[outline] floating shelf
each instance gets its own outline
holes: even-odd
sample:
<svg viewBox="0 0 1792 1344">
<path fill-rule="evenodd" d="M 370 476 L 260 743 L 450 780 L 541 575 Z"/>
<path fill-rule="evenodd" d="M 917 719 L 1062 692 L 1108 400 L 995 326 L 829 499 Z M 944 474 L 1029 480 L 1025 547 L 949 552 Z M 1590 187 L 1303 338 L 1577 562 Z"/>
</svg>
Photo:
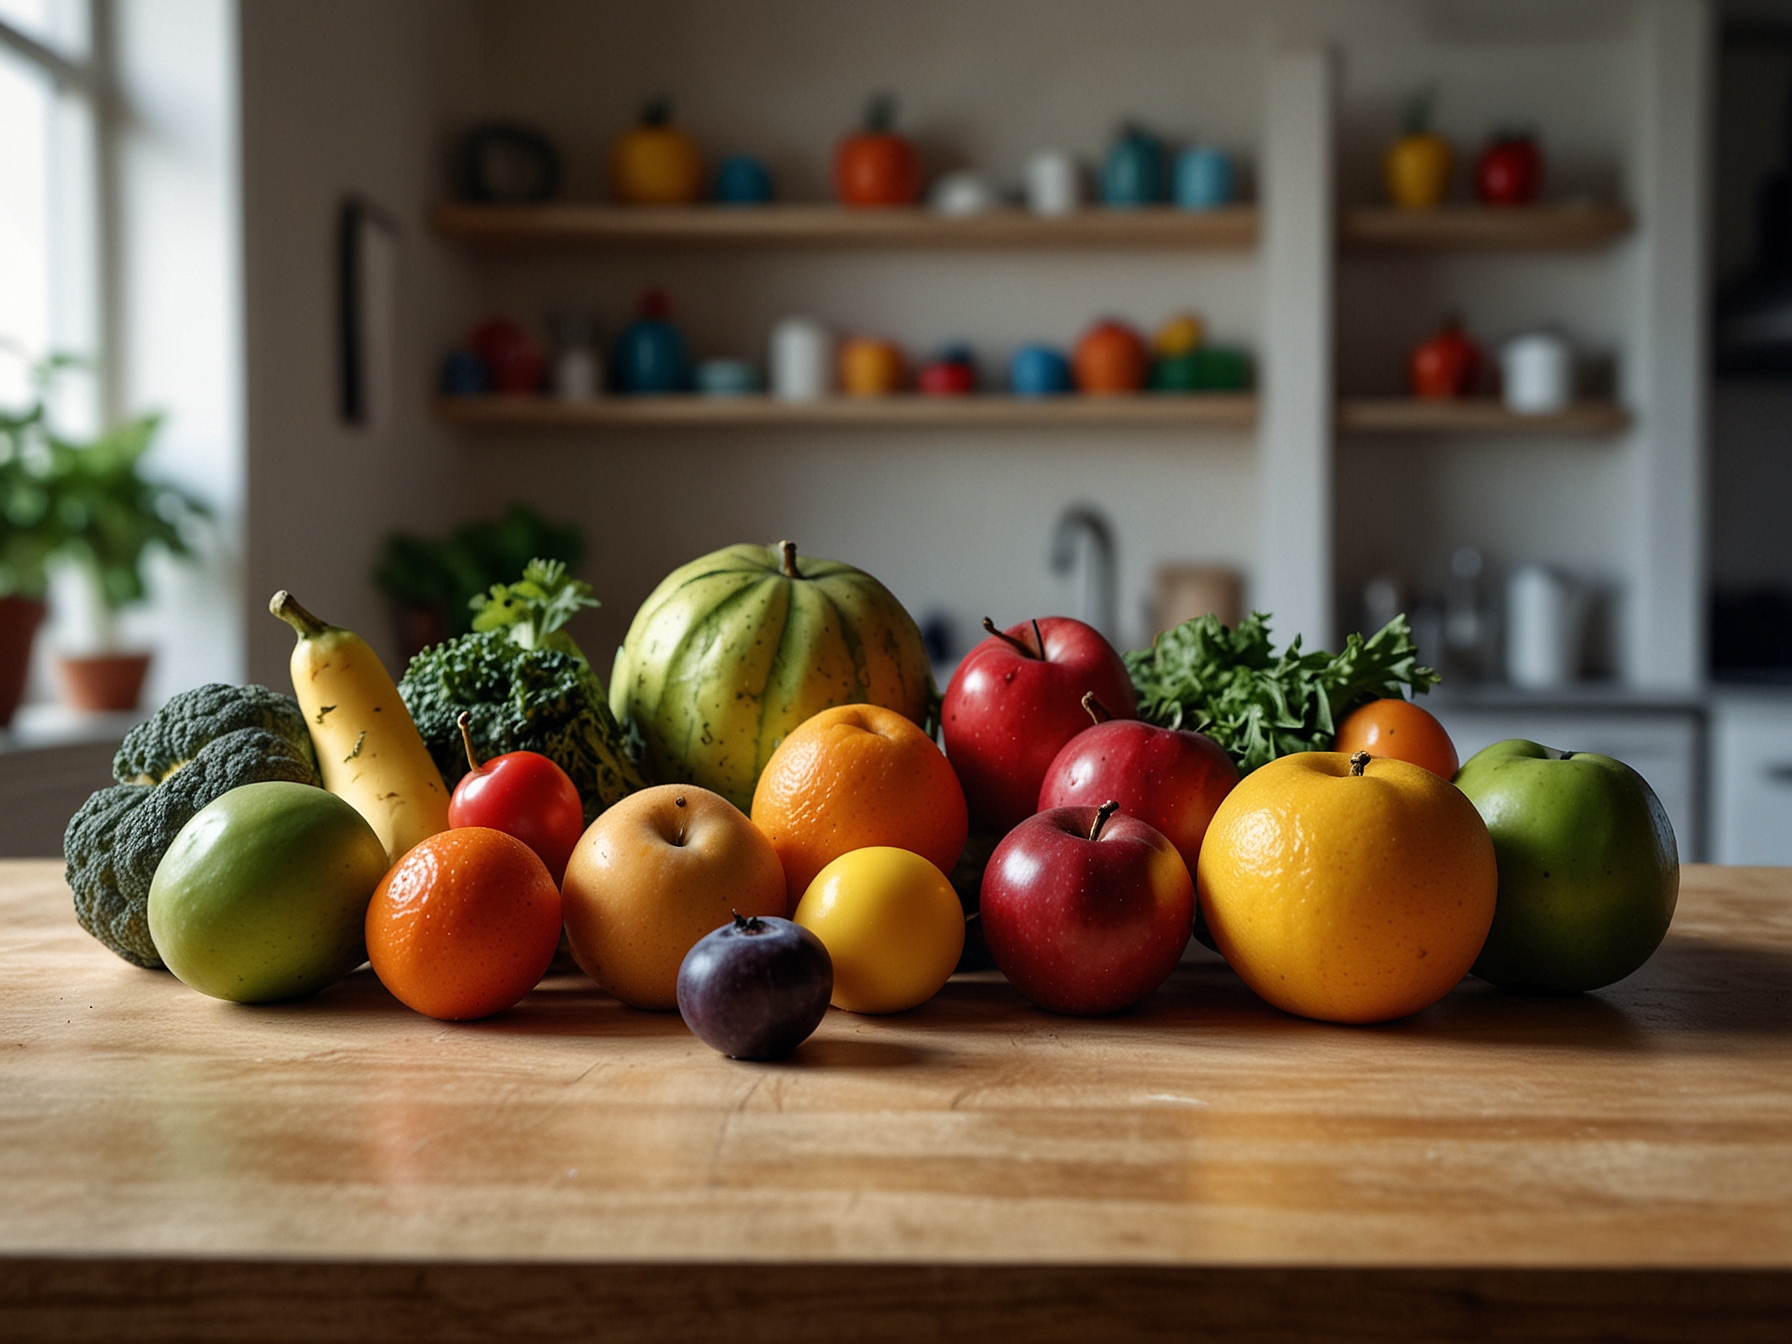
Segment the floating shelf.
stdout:
<svg viewBox="0 0 1792 1344">
<path fill-rule="evenodd" d="M 1428 251 L 1513 250 L 1588 250 L 1604 246 L 1627 234 L 1634 224 L 1628 211 L 1613 207 L 1570 204 L 1514 207 L 1444 206 L 1427 210 L 1410 210 L 1387 207 L 1345 209 L 1340 215 L 1340 244 L 1348 250 Z"/>
<path fill-rule="evenodd" d="M 472 427 L 531 429 L 825 427 L 1035 427 L 1150 426 L 1250 430 L 1257 421 L 1257 398 L 1250 394 L 1204 394 L 1029 398 L 1007 396 L 939 397 L 910 394 L 866 398 L 835 397 L 813 402 L 782 401 L 767 396 L 707 397 L 694 395 L 606 397 L 579 402 L 527 396 L 442 397 L 435 402 L 437 416 L 451 423 Z"/>
<path fill-rule="evenodd" d="M 1256 207 L 1235 206 L 1200 212 L 1158 207 L 1135 209 L 1088 209 L 1064 216 L 1038 216 L 1014 208 L 970 216 L 941 216 L 920 208 L 852 209 L 823 205 L 643 207 L 561 204 L 514 206 L 447 204 L 433 210 L 432 225 L 439 234 L 470 246 L 487 249 L 532 248 L 870 246 L 937 248 L 1245 249 L 1255 246 L 1260 226 Z"/>
<path fill-rule="evenodd" d="M 1509 411 L 1496 399 L 1437 400 L 1408 397 L 1346 397 L 1339 402 L 1336 427 L 1342 432 L 1409 433 L 1459 433 L 1612 435 L 1628 429 L 1633 421 L 1629 411 L 1616 403 L 1608 401 L 1579 401 L 1558 414 L 1526 415 Z"/>
</svg>

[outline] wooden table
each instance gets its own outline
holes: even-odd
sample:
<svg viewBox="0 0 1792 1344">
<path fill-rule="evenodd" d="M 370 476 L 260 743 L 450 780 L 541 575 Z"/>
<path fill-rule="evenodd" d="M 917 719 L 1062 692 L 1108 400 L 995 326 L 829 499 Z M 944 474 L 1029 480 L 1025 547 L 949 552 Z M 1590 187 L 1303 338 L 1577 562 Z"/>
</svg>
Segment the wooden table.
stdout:
<svg viewBox="0 0 1792 1344">
<path fill-rule="evenodd" d="M 628 1011 L 573 977 L 549 981 L 516 1011 L 480 1025 L 443 1025 L 402 1009 L 365 971 L 310 1002 L 255 1009 L 215 1002 L 116 960 L 75 927 L 56 864 L 0 865 L 0 1339 L 854 1339 L 1101 1340 L 1137 1336 L 1252 1339 L 1792 1339 L 1792 871 L 1688 868 L 1671 938 L 1646 968 L 1612 990 L 1564 1000 L 1507 996 L 1472 981 L 1414 1019 L 1368 1030 L 1306 1023 L 1263 1007 L 1213 958 L 1189 964 L 1143 1010 L 1103 1021 L 1039 1014 L 994 976 L 962 977 L 924 1008 L 887 1020 L 834 1013 L 790 1064 L 730 1063 L 693 1040 L 676 1017 Z"/>
</svg>

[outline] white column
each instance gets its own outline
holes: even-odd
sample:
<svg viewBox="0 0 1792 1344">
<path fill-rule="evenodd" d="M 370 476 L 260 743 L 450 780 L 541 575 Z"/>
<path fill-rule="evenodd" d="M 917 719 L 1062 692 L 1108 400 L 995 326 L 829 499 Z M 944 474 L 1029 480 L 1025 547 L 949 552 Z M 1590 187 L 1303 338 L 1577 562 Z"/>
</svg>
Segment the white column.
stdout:
<svg viewBox="0 0 1792 1344">
<path fill-rule="evenodd" d="M 1263 165 L 1261 261 L 1265 282 L 1259 445 L 1259 533 L 1250 604 L 1273 614 L 1278 643 L 1300 634 L 1306 647 L 1329 647 L 1333 637 L 1332 549 L 1333 307 L 1335 240 L 1334 139 L 1334 66 L 1329 52 L 1318 49 L 1280 51 L 1270 58 Z"/>
<path fill-rule="evenodd" d="M 1636 201 L 1639 228 L 1637 337 L 1627 391 L 1638 409 L 1637 462 L 1639 521 L 1630 569 L 1635 589 L 1628 595 L 1630 680 L 1645 687 L 1691 691 L 1702 685 L 1706 664 L 1705 462 L 1707 437 L 1708 153 L 1713 86 L 1711 12 L 1704 0 L 1651 0 L 1642 21 Z"/>
</svg>

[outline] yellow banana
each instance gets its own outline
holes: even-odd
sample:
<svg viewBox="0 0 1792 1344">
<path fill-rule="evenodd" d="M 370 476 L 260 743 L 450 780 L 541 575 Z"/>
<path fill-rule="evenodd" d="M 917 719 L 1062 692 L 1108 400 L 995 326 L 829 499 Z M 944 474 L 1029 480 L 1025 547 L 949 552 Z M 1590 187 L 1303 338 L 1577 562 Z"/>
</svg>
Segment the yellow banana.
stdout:
<svg viewBox="0 0 1792 1344">
<path fill-rule="evenodd" d="M 449 792 L 386 668 L 366 642 L 353 632 L 321 622 L 282 589 L 270 600 L 270 611 L 293 627 L 298 637 L 290 663 L 295 694 L 310 730 L 325 787 L 355 807 L 373 828 L 392 863 L 423 839 L 448 829 Z"/>
</svg>

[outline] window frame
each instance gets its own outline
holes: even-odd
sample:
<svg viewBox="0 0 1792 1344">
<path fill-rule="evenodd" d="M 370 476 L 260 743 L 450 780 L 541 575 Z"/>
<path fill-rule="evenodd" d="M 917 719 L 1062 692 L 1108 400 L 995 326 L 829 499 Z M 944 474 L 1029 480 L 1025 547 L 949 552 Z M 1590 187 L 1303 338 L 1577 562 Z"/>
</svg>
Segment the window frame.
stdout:
<svg viewBox="0 0 1792 1344">
<path fill-rule="evenodd" d="M 117 425 L 124 413 L 123 380 L 119 357 L 121 329 L 121 235 L 119 215 L 119 147 L 125 116 L 116 76 L 115 43 L 115 0 L 80 0 L 87 7 L 88 50 L 85 57 L 70 57 L 0 18 L 0 43 L 44 73 L 60 96 L 75 96 L 87 102 L 93 142 L 91 148 L 92 253 L 86 261 L 92 272 L 94 349 L 78 352 L 92 359 L 95 367 L 97 411 L 101 426 Z"/>
</svg>

